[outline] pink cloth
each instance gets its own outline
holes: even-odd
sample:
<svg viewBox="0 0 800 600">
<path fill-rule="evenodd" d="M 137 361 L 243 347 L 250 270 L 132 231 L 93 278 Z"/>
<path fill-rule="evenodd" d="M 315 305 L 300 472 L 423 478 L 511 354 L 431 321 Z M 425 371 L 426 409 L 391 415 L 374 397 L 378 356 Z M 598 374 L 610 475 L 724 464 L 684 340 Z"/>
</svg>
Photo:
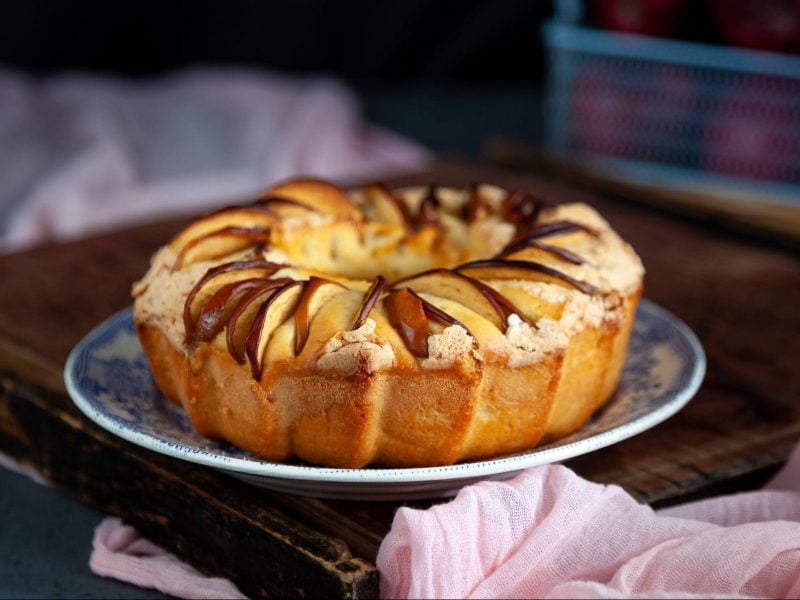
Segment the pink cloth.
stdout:
<svg viewBox="0 0 800 600">
<path fill-rule="evenodd" d="M 0 69 L 0 251 L 75 236 L 170 215 L 191 214 L 250 199 L 274 181 L 297 175 L 313 175 L 337 179 L 377 178 L 388 173 L 423 168 L 430 156 L 421 146 L 362 121 L 356 98 L 338 81 L 328 78 L 288 78 L 258 71 L 189 70 L 154 80 L 136 81 L 71 74 L 40 80 Z"/>
<path fill-rule="evenodd" d="M 588 482 L 561 465 L 533 468 L 506 482 L 486 482 L 467 487 L 451 502 L 426 510 L 400 509 L 378 555 L 382 598 L 693 598 L 800 597 L 800 448 L 765 490 L 709 499 L 656 512 L 638 503 L 618 486 L 605 486 Z M 90 566 L 95 572 L 182 597 L 200 597 L 210 587 L 207 580 L 164 551 L 146 542 L 147 551 L 141 556 L 135 531 L 110 517 L 97 528 Z"/>
<path fill-rule="evenodd" d="M 40 485 L 47 486 L 49 485 L 46 479 L 34 469 L 17 461 L 4 453 L 0 452 L 0 467 L 27 477 L 34 482 Z"/>
<path fill-rule="evenodd" d="M 706 500 L 657 512 L 640 504 L 619 487 L 598 485 L 584 480 L 563 466 L 547 466 L 527 470 L 509 482 L 485 482 L 463 489 L 454 501 L 424 511 L 400 508 L 377 556 L 383 598 L 608 598 L 631 597 L 660 598 L 757 597 L 800 598 L 800 448 L 768 490 Z"/>
<path fill-rule="evenodd" d="M 206 599 L 238 599 L 245 598 L 234 584 L 226 579 L 209 577 L 203 575 L 162 548 L 139 536 L 135 529 L 124 525 L 118 518 L 108 517 L 95 530 L 90 565 L 92 571 L 99 575 L 116 578 L 143 587 L 152 588 L 179 598 Z"/>
</svg>

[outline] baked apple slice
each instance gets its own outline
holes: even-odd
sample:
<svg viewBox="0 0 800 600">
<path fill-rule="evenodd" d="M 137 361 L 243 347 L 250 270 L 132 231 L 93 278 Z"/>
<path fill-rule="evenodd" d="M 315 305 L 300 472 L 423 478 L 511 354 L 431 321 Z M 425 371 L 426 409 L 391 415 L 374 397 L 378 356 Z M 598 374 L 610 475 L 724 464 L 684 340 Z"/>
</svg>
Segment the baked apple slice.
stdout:
<svg viewBox="0 0 800 600">
<path fill-rule="evenodd" d="M 186 227 L 174 236 L 168 245 L 172 249 L 179 252 L 192 241 L 227 227 L 249 228 L 256 227 L 263 229 L 267 229 L 273 226 L 276 221 L 275 215 L 257 206 L 229 207 L 204 215 Z"/>
<path fill-rule="evenodd" d="M 322 214 L 322 212 L 316 208 L 295 200 L 274 196 L 260 198 L 256 203 L 266 211 L 279 217 L 279 218 L 302 217 L 312 214 Z"/>
<path fill-rule="evenodd" d="M 525 228 L 536 223 L 545 204 L 544 199 L 533 195 L 523 190 L 516 190 L 508 194 L 501 204 L 500 209 L 500 213 L 504 220 L 515 225 L 519 228 Z"/>
<path fill-rule="evenodd" d="M 525 250 L 533 250 L 532 257 L 538 254 L 545 253 L 578 265 L 583 264 L 583 259 L 578 255 L 567 249 L 540 241 L 545 238 L 576 233 L 585 233 L 595 237 L 599 234 L 592 229 L 580 223 L 566 220 L 560 220 L 551 222 L 536 224 L 519 231 L 514 237 L 498 254 L 495 258 L 505 258 Z"/>
<path fill-rule="evenodd" d="M 226 330 L 226 340 L 229 353 L 240 364 L 244 364 L 245 360 L 246 340 L 252 325 L 262 304 L 277 290 L 296 281 L 288 278 L 278 278 L 265 281 L 242 296 L 230 316 Z"/>
<path fill-rule="evenodd" d="M 424 197 L 419 206 L 416 218 L 417 227 L 420 228 L 428 226 L 443 230 L 444 227 L 438 215 L 437 209 L 439 208 L 440 204 L 437 194 L 436 186 L 432 185 L 428 187 Z"/>
<path fill-rule="evenodd" d="M 467 197 L 462 208 L 462 219 L 469 224 L 476 222 L 485 215 L 486 211 L 482 196 L 479 191 L 479 184 L 472 184 L 469 189 Z"/>
<path fill-rule="evenodd" d="M 515 242 L 511 242 L 498 253 L 494 258 L 505 258 L 534 259 L 540 256 L 555 257 L 579 266 L 585 262 L 580 256 L 570 250 L 542 242 L 535 238 L 527 238 Z"/>
<path fill-rule="evenodd" d="M 296 335 L 295 340 L 295 355 L 299 355 L 302 351 L 308 338 L 311 320 L 321 306 L 336 295 L 348 289 L 344 285 L 328 279 L 312 276 L 307 283 L 300 298 L 297 303 L 294 314 Z"/>
<path fill-rule="evenodd" d="M 390 323 L 396 330 L 411 353 L 418 357 L 424 358 L 428 357 L 427 342 L 429 331 L 429 321 L 425 311 L 424 300 L 407 288 L 402 288 L 392 292 L 384 299 L 384 303 Z"/>
<path fill-rule="evenodd" d="M 542 281 L 576 289 L 587 294 L 593 294 L 598 291 L 595 287 L 588 283 L 574 278 L 556 269 L 537 262 L 531 261 L 508 259 L 490 259 L 468 262 L 455 268 L 458 272 L 481 278 L 494 279 L 529 280 Z"/>
<path fill-rule="evenodd" d="M 266 244 L 270 237 L 270 230 L 259 227 L 248 227 L 228 226 L 203 235 L 188 242 L 179 253 L 173 266 L 173 272 L 193 263 L 220 258 L 246 248 L 260 244 Z"/>
<path fill-rule="evenodd" d="M 266 279 L 280 269 L 286 266 L 262 260 L 243 260 L 226 263 L 209 269 L 195 285 L 185 300 L 183 317 L 186 336 L 191 337 L 197 319 L 202 309 L 209 300 L 218 290 L 226 285 L 242 280 L 256 278 Z"/>
<path fill-rule="evenodd" d="M 467 331 L 473 338 L 475 337 L 465 325 L 460 321 L 440 308 L 425 300 L 410 288 L 406 288 L 410 294 L 419 299 L 422 303 L 425 313 L 429 320 L 435 321 L 446 327 L 452 325 L 458 325 Z"/>
<path fill-rule="evenodd" d="M 501 331 L 505 331 L 507 324 L 507 318 L 509 311 L 521 314 L 501 300 L 501 296 L 488 286 L 468 276 L 453 270 L 443 269 L 435 269 L 411 277 L 395 283 L 393 287 L 398 288 L 407 287 L 418 293 L 428 294 L 461 303 L 492 323 Z"/>
<path fill-rule="evenodd" d="M 496 198 L 493 202 L 489 197 L 491 193 L 492 186 L 480 183 L 473 183 L 469 188 L 465 199 L 461 209 L 461 217 L 466 223 L 471 224 L 478 222 L 501 210 L 502 204 L 502 198 Z"/>
<path fill-rule="evenodd" d="M 560 220 L 543 223 L 534 224 L 519 230 L 511 242 L 516 242 L 524 240 L 540 239 L 553 236 L 570 234 L 571 233 L 582 232 L 594 236 L 599 235 L 592 228 L 577 222 L 566 220 Z"/>
<path fill-rule="evenodd" d="M 196 319 L 192 324 L 191 330 L 187 328 L 187 342 L 191 344 L 195 342 L 208 342 L 212 340 L 221 332 L 239 300 L 243 294 L 263 284 L 265 280 L 261 278 L 251 278 L 232 282 L 222 286 L 203 305 Z"/>
<path fill-rule="evenodd" d="M 269 189 L 259 198 L 259 202 L 269 201 L 269 199 L 275 197 L 293 200 L 320 212 L 339 218 L 360 221 L 362 217 L 360 210 L 348 197 L 341 188 L 328 182 L 314 179 L 296 179 L 281 183 Z"/>
<path fill-rule="evenodd" d="M 260 380 L 263 373 L 263 357 L 274 330 L 292 316 L 301 297 L 306 283 L 302 281 L 292 281 L 275 290 L 259 307 L 245 340 L 245 351 L 251 367 L 251 371 L 254 379 Z"/>
<path fill-rule="evenodd" d="M 366 293 L 359 309 L 354 318 L 351 330 L 359 329 L 365 322 L 387 285 L 387 281 L 383 276 L 379 275 Z"/>
<path fill-rule="evenodd" d="M 385 184 L 371 184 L 363 188 L 362 191 L 370 202 L 375 215 L 375 220 L 382 223 L 402 227 L 408 234 L 413 233 L 414 227 L 414 220 L 406 203 Z"/>
</svg>

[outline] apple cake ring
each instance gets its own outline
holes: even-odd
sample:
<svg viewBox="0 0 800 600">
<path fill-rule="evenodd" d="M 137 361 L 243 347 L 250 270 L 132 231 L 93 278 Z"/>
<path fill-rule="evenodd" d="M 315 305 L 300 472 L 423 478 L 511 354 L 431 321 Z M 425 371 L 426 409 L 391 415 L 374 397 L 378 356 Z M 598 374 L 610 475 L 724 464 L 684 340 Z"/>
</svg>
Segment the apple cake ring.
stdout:
<svg viewBox="0 0 800 600">
<path fill-rule="evenodd" d="M 443 465 L 526 450 L 579 429 L 613 393 L 621 373 L 635 311 L 642 288 L 643 268 L 636 254 L 591 207 L 580 203 L 546 207 L 536 195 L 480 184 L 463 189 L 435 186 L 396 189 L 377 183 L 347 192 L 328 182 L 304 178 L 272 187 L 250 206 L 228 208 L 206 215 L 188 226 L 155 254 L 148 272 L 133 288 L 135 324 L 158 386 L 167 399 L 183 406 L 199 434 L 226 440 L 271 461 L 284 461 L 292 457 L 336 467 Z"/>
</svg>

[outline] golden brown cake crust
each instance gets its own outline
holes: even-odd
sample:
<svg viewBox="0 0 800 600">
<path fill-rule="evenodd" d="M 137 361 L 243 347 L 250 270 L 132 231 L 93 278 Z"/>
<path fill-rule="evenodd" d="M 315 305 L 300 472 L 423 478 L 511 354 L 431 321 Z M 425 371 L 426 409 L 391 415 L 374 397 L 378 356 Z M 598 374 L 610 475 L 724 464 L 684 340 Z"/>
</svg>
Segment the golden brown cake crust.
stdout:
<svg viewBox="0 0 800 600">
<path fill-rule="evenodd" d="M 134 286 L 134 319 L 157 384 L 167 398 L 183 406 L 200 435 L 224 439 L 269 460 L 282 461 L 295 457 L 314 463 L 353 468 L 369 465 L 432 466 L 522 451 L 576 431 L 609 399 L 619 381 L 644 274 L 639 259 L 598 214 L 584 204 L 545 208 L 531 195 L 482 185 L 463 190 L 435 187 L 394 190 L 380 183 L 348 193 L 318 180 L 296 180 L 269 189 L 254 206 L 229 208 L 198 219 L 157 253 L 146 276 Z"/>
</svg>

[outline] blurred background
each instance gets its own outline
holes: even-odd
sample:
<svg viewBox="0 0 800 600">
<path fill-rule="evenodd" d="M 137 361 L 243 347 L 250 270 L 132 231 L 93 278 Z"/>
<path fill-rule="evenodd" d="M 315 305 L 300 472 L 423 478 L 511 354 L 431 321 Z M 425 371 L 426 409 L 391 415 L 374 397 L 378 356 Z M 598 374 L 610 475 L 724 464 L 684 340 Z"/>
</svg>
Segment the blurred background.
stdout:
<svg viewBox="0 0 800 600">
<path fill-rule="evenodd" d="M 362 100 L 366 117 L 407 133 L 436 150 L 455 149 L 477 155 L 482 136 L 498 127 L 523 127 L 523 133 L 536 132 L 537 107 L 529 104 L 526 92 L 541 87 L 544 76 L 544 55 L 538 28 L 554 11 L 549 1 L 511 0 L 465 0 L 461 1 L 391 0 L 383 2 L 316 0 L 159 2 L 148 1 L 115 5 L 100 1 L 80 0 L 64 4 L 35 0 L 10 6 L 0 22 L 0 62 L 41 76 L 76 71 L 147 79 L 192 67 L 256 68 L 293 75 L 333 74 L 351 86 Z"/>
<path fill-rule="evenodd" d="M 521 168 L 578 169 L 578 175 L 613 180 L 616 184 L 702 194 L 704 203 L 750 202 L 754 194 L 763 205 L 796 209 L 800 178 L 800 0 L 505 0 L 338 2 L 331 0 L 109 3 L 92 0 L 57 3 L 33 0 L 6 6 L 0 25 L 0 182 L 0 243 L 6 250 L 149 218 L 159 207 L 169 213 L 204 208 L 248 196 L 275 179 L 301 172 L 348 179 L 425 167 L 435 154 L 456 154 Z M 127 199 L 115 216 L 105 209 L 111 196 Z"/>
<path fill-rule="evenodd" d="M 800 241 L 800 0 L 386 0 L 380 1 L 309 0 L 128 2 L 29 0 L 5 4 L 0 22 L 0 252 L 9 252 L 177 214 L 191 214 L 249 198 L 275 180 L 297 174 L 317 174 L 347 181 L 424 168 L 442 156 L 460 156 L 548 174 L 639 201 L 648 199 L 681 211 L 721 215 Z M 62 597 L 84 589 L 92 597 L 143 597 L 149 593 L 98 579 L 85 566 L 92 530 L 100 516 L 9 476 L 0 510 L 13 516 L 6 529 L 8 546 L 27 550 L 0 565 L 0 591 Z"/>
</svg>

